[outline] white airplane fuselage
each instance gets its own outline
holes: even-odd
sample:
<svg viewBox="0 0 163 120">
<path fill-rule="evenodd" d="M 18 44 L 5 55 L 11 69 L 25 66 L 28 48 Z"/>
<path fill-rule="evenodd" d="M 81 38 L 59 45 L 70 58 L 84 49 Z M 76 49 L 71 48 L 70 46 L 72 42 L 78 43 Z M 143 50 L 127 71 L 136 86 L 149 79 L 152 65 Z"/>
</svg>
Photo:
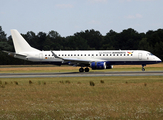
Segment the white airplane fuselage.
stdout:
<svg viewBox="0 0 163 120">
<path fill-rule="evenodd" d="M 72 58 L 84 60 L 86 59 L 92 61 L 105 61 L 113 65 L 125 64 L 134 65 L 151 64 L 155 64 L 161 62 L 161 61 L 159 58 L 147 51 L 139 50 L 102 50 L 98 51 L 96 50 L 92 51 L 88 51 L 84 50 L 85 51 L 52 51 L 58 56 L 64 58 Z M 18 53 L 27 56 L 25 58 L 18 55 L 19 56 L 15 55 L 14 57 L 18 58 L 35 62 L 60 62 L 60 63 L 64 62 L 60 59 L 56 58 L 52 55 L 51 51 L 42 51 L 38 52 L 28 52 Z"/>
<path fill-rule="evenodd" d="M 72 51 L 41 51 L 30 46 L 17 30 L 11 30 L 14 46 L 16 52 L 14 53 L 9 52 L 5 51 L 10 55 L 12 55 L 16 58 L 22 59 L 35 62 L 49 63 L 54 64 L 60 65 L 63 64 L 67 64 L 75 66 L 81 66 L 80 70 L 79 68 L 80 73 L 84 71 L 83 67 L 86 67 L 84 72 L 89 72 L 89 68 L 88 67 L 92 68 L 93 70 L 98 69 L 110 69 L 115 65 L 142 65 L 142 70 L 145 71 L 144 67 L 148 64 L 154 64 L 162 62 L 161 59 L 147 51 L 141 50 L 92 50 Z"/>
<path fill-rule="evenodd" d="M 67 64 L 69 65 L 85 67 L 90 67 L 94 70 L 105 69 L 112 69 L 113 67 L 113 65 L 142 65 L 142 71 L 145 71 L 144 65 L 145 66 L 148 64 L 155 64 L 161 62 L 161 61 L 159 58 L 147 51 L 139 50 L 104 50 L 102 51 L 53 51 L 57 56 L 63 58 L 63 59 L 55 58 L 51 51 L 30 52 L 28 53 L 20 53 L 28 57 L 23 58 L 25 57 L 15 56 L 16 57 L 22 59 L 31 61 L 36 62 L 49 63 L 57 65 Z M 72 59 L 78 60 L 80 61 L 68 61 L 67 59 Z M 84 70 L 85 69 L 80 68 L 83 70 L 78 70 L 81 72 L 83 72 Z M 90 70 L 85 70 L 85 71 L 89 71 Z M 66 59 L 64 62 L 64 59 Z"/>
</svg>

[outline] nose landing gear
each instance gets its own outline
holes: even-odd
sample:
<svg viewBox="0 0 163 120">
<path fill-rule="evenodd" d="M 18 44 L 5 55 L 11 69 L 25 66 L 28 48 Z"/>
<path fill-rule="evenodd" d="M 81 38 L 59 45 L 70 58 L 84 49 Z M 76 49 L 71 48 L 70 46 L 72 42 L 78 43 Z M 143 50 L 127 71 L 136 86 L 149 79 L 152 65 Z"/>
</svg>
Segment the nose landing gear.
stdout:
<svg viewBox="0 0 163 120">
<path fill-rule="evenodd" d="M 145 71 L 145 68 L 142 67 L 142 71 Z"/>
<path fill-rule="evenodd" d="M 142 71 L 145 71 L 145 68 L 143 68 L 147 65 L 142 65 Z"/>
</svg>

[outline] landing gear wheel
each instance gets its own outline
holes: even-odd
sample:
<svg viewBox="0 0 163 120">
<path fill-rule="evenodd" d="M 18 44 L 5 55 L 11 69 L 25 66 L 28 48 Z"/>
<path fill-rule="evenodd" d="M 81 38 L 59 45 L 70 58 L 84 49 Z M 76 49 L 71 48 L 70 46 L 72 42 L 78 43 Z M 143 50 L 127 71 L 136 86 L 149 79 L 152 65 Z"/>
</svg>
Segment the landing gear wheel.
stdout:
<svg viewBox="0 0 163 120">
<path fill-rule="evenodd" d="M 142 65 L 142 71 L 146 71 L 145 70 L 144 66 L 146 66 L 146 65 Z"/>
<path fill-rule="evenodd" d="M 145 68 L 142 68 L 142 71 L 145 71 Z"/>
<path fill-rule="evenodd" d="M 79 72 L 84 72 L 84 70 L 85 69 L 81 68 L 80 67 Z"/>
<path fill-rule="evenodd" d="M 85 72 L 89 72 L 89 68 L 85 68 Z"/>
</svg>

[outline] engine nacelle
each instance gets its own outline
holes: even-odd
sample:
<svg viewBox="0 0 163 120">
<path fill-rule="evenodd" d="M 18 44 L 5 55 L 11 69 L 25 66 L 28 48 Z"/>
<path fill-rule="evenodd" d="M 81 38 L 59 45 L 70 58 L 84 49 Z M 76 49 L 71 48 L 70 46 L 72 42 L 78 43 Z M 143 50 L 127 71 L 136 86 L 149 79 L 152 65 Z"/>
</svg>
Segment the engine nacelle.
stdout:
<svg viewBox="0 0 163 120">
<path fill-rule="evenodd" d="M 106 69 L 106 63 L 104 62 L 92 62 L 90 66 L 93 70 L 100 69 Z"/>
<path fill-rule="evenodd" d="M 107 64 L 106 69 L 112 69 L 113 67 L 113 65 L 108 65 Z"/>
</svg>

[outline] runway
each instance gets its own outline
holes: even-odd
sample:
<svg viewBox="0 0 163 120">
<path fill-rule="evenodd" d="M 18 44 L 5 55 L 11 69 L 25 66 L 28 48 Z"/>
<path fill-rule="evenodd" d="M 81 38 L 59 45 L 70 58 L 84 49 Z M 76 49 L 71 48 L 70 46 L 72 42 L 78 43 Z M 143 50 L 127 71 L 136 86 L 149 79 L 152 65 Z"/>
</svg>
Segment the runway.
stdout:
<svg viewBox="0 0 163 120">
<path fill-rule="evenodd" d="M 40 78 L 45 77 L 43 78 L 48 77 L 46 78 L 51 77 L 90 77 L 105 76 L 163 76 L 163 71 L 144 71 L 146 72 L 138 71 L 134 72 L 136 71 L 132 72 L 89 72 L 87 73 L 83 72 L 85 73 L 74 72 L 70 72 L 54 73 L 0 73 L 0 78 L 38 78 L 36 77 Z"/>
</svg>

